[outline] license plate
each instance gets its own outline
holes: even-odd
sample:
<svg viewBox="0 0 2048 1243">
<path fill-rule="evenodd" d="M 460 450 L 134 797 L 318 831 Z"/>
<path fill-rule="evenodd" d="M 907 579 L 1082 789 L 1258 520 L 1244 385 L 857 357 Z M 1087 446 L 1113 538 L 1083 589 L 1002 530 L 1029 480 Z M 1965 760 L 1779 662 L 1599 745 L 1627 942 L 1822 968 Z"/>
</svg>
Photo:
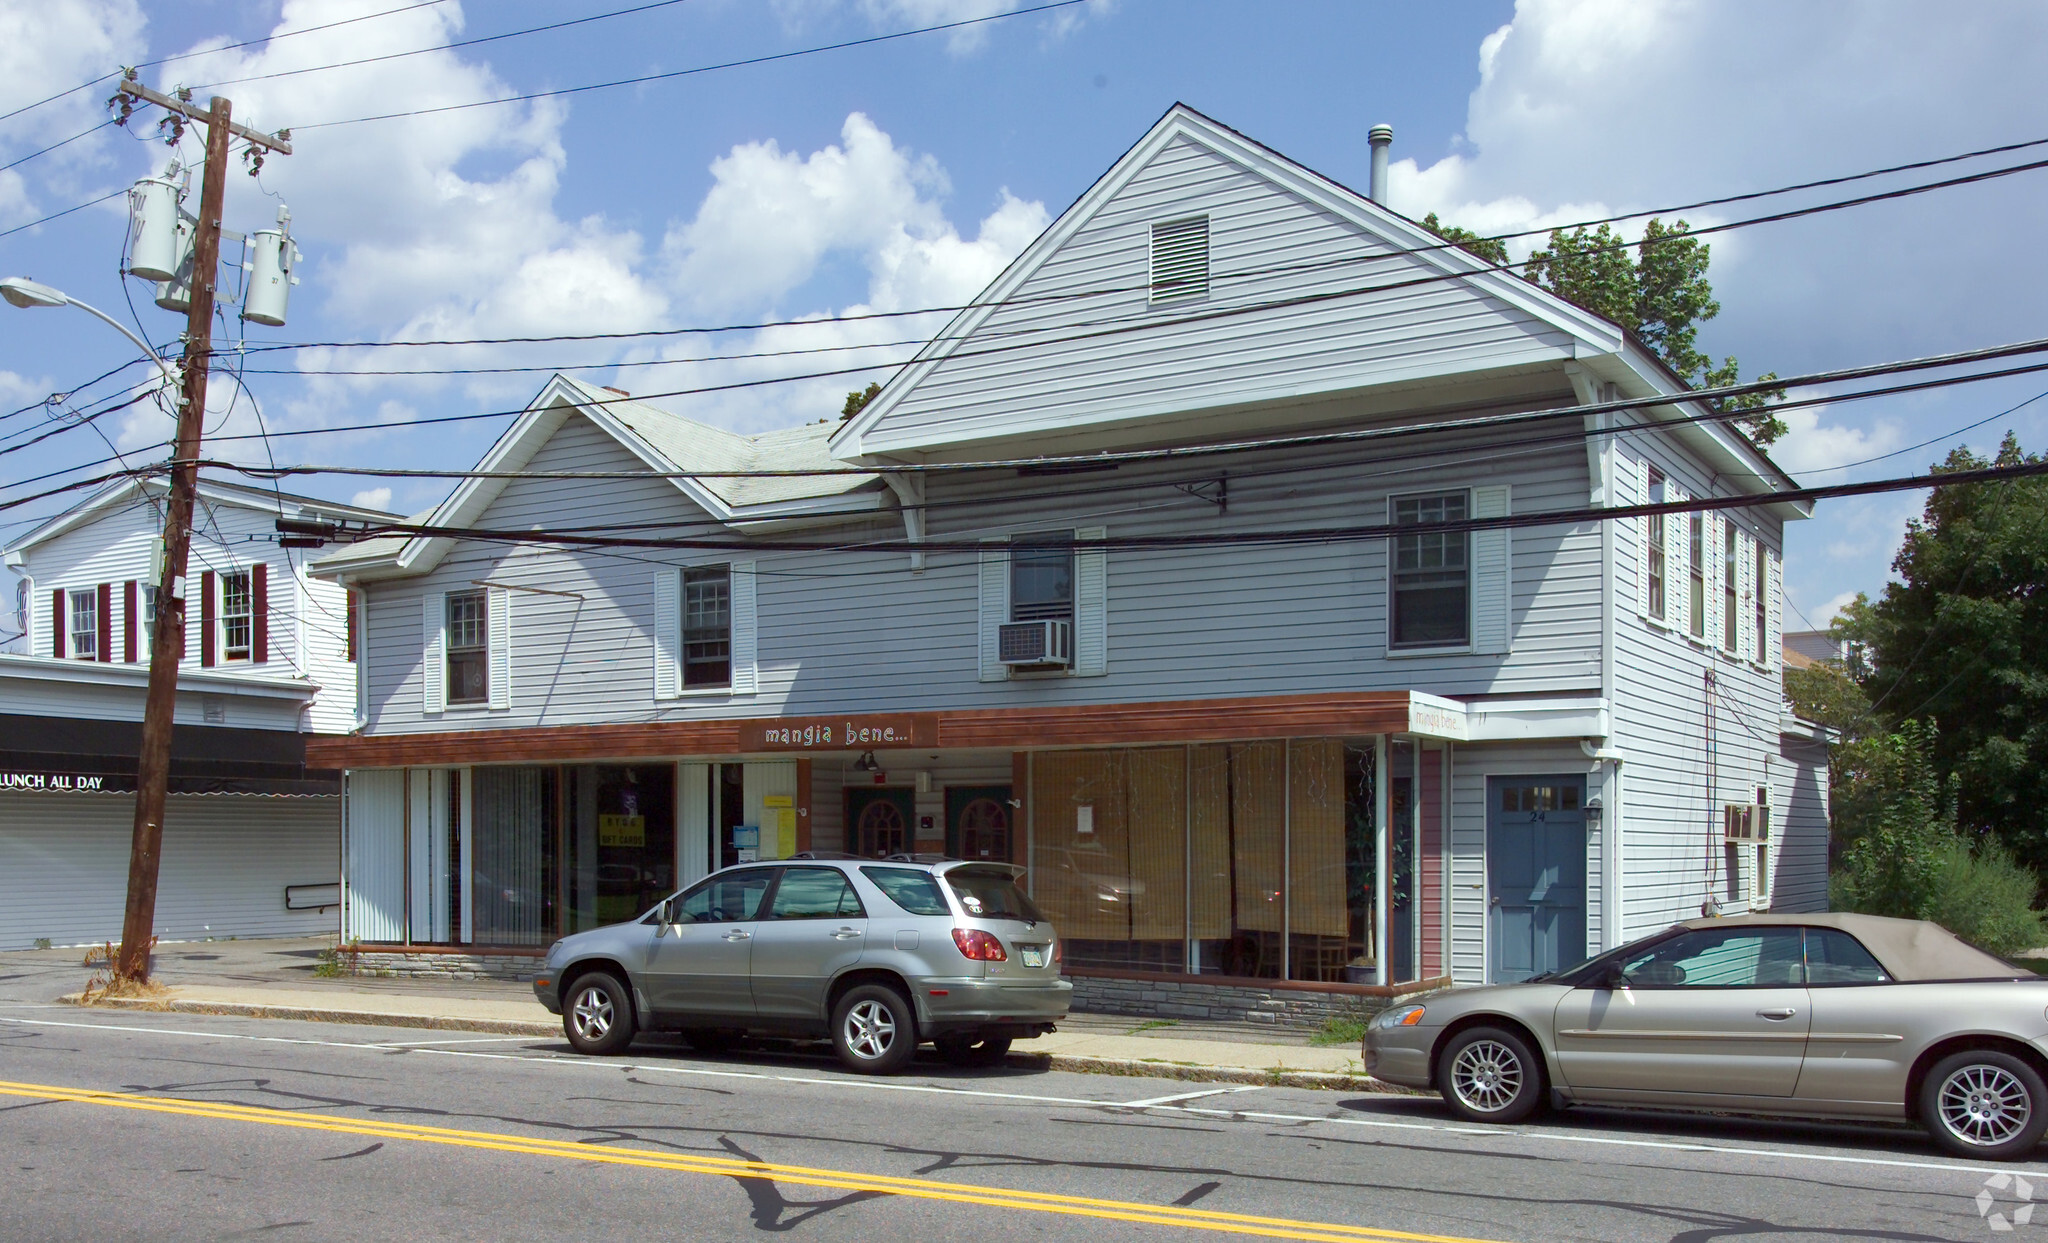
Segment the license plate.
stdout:
<svg viewBox="0 0 2048 1243">
<path fill-rule="evenodd" d="M 1020 946 L 1020 955 L 1023 965 L 1034 968 L 1044 967 L 1046 959 L 1046 949 L 1041 946 Z"/>
</svg>

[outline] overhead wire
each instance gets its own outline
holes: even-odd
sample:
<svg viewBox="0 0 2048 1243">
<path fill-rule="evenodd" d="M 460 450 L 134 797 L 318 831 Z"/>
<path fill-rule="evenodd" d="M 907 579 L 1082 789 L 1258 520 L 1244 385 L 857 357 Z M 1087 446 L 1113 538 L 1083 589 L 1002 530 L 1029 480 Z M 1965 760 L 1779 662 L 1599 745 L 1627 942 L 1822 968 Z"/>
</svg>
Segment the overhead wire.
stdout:
<svg viewBox="0 0 2048 1243">
<path fill-rule="evenodd" d="M 116 123 L 110 118 L 84 130 L 20 157 L 5 165 L 0 165 L 0 172 L 5 172 L 85 138 Z"/>
<path fill-rule="evenodd" d="M 50 222 L 128 194 L 128 187 L 121 187 L 93 199 L 46 215 L 35 220 L 0 231 L 0 239 Z"/>
</svg>

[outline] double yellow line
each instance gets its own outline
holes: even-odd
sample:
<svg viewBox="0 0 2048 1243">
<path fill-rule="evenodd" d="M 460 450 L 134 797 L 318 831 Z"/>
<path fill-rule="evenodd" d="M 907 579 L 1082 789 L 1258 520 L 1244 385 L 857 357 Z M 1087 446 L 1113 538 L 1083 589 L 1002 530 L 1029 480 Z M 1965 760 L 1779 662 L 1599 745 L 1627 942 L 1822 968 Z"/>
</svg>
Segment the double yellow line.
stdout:
<svg viewBox="0 0 2048 1243">
<path fill-rule="evenodd" d="M 762 1179 L 789 1185 L 876 1192 L 928 1200 L 1277 1238 L 1355 1243 L 1359 1240 L 1398 1240 L 1410 1243 L 1489 1243 L 1466 1238 L 1072 1196 L 692 1154 L 667 1153 L 521 1136 L 251 1107 L 234 1104 L 0 1081 L 0 1096 L 69 1102 L 215 1120 L 289 1127 L 298 1129 L 725 1177 Z"/>
</svg>

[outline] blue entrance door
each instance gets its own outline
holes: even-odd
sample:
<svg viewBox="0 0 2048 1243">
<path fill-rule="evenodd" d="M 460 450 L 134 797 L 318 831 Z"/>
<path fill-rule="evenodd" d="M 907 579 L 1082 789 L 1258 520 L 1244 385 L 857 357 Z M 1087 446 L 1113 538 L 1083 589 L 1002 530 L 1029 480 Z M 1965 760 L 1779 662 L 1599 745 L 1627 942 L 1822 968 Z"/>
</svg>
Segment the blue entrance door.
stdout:
<svg viewBox="0 0 2048 1243">
<path fill-rule="evenodd" d="M 1584 778 L 1578 776 L 1550 778 L 1490 778 L 1488 785 L 1488 861 L 1490 897 L 1491 980 L 1500 983 L 1514 982 L 1577 963 L 1586 955 Z"/>
</svg>

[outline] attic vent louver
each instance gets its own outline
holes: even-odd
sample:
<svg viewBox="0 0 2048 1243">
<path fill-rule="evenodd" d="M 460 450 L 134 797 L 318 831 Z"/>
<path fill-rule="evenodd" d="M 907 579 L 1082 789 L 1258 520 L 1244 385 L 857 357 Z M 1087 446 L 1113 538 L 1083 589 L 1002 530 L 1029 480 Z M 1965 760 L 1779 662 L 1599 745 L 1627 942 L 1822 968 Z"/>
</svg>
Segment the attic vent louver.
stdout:
<svg viewBox="0 0 2048 1243">
<path fill-rule="evenodd" d="M 1154 224 L 1151 228 L 1151 257 L 1150 303 L 1158 303 L 1204 298 L 1209 289 L 1209 218 L 1205 215 Z"/>
</svg>

